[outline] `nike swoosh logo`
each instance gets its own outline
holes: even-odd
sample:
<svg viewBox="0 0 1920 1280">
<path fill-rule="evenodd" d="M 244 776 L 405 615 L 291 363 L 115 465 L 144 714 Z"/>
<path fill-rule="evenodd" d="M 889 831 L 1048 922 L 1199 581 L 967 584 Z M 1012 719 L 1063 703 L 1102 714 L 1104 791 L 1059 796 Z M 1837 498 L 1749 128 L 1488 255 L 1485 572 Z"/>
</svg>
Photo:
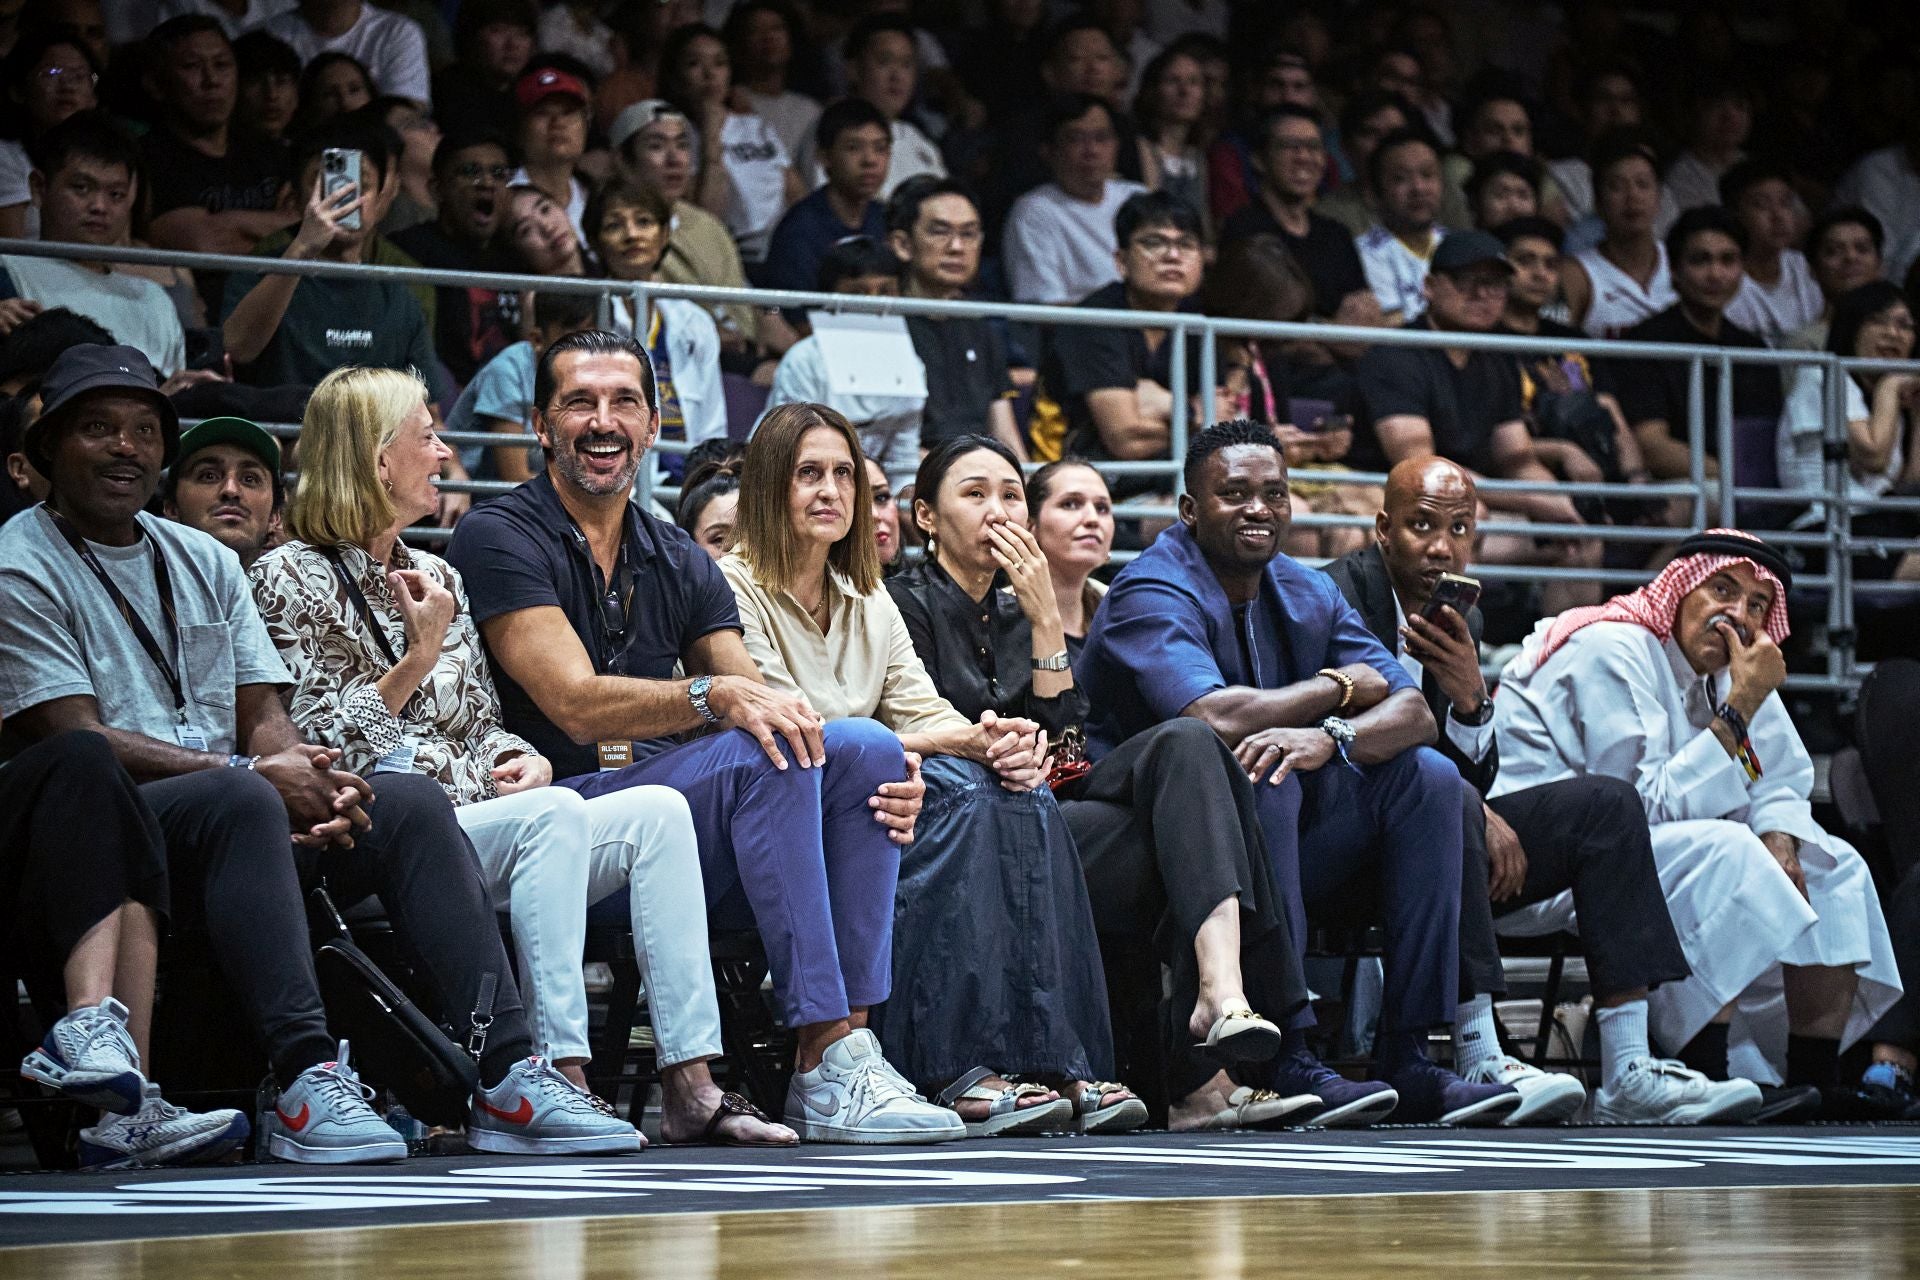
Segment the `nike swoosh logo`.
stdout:
<svg viewBox="0 0 1920 1280">
<path fill-rule="evenodd" d="M 530 1100 L 523 1096 L 519 1101 L 517 1108 L 512 1111 L 502 1110 L 482 1100 L 480 1104 L 483 1111 L 507 1123 L 524 1126 L 530 1123 L 534 1115 L 534 1107 Z"/>
<path fill-rule="evenodd" d="M 297 1115 L 289 1115 L 283 1110 L 276 1106 L 276 1113 L 280 1121 L 288 1128 L 296 1133 L 303 1131 L 307 1125 L 311 1116 L 310 1107 L 303 1103 Z"/>
<path fill-rule="evenodd" d="M 840 1109 L 839 1095 L 836 1091 L 826 1090 L 817 1093 L 803 1088 L 802 1093 L 803 1100 L 809 1108 L 825 1117 L 831 1117 L 837 1114 Z"/>
</svg>

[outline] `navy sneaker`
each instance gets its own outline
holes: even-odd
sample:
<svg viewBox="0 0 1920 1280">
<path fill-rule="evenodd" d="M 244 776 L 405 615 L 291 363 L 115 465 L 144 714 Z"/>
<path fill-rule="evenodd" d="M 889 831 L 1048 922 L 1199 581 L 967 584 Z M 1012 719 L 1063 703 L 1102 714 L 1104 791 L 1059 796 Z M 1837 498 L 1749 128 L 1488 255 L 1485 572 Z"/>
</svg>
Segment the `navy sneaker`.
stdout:
<svg viewBox="0 0 1920 1280">
<path fill-rule="evenodd" d="M 1396 1122 L 1453 1125 L 1499 1125 L 1525 1102 L 1520 1093 L 1508 1085 L 1471 1083 L 1420 1055 L 1401 1064 L 1388 1081 L 1400 1094 L 1401 1102 L 1395 1114 Z"/>
<path fill-rule="evenodd" d="M 1829 1110 L 1835 1113 L 1831 1118 L 1859 1121 L 1884 1121 L 1910 1118 L 1919 1104 L 1910 1074 L 1896 1064 L 1888 1062 L 1874 1062 L 1854 1088 L 1844 1092 L 1839 1099 L 1829 1099 Z"/>
<path fill-rule="evenodd" d="M 1319 1096 L 1325 1108 L 1306 1123 L 1308 1129 L 1363 1127 L 1383 1121 L 1399 1105 L 1399 1095 L 1393 1087 L 1385 1083 L 1351 1081 L 1325 1065 L 1303 1048 L 1280 1055 L 1275 1061 L 1269 1088 L 1275 1093 L 1283 1096 L 1307 1094 Z"/>
</svg>

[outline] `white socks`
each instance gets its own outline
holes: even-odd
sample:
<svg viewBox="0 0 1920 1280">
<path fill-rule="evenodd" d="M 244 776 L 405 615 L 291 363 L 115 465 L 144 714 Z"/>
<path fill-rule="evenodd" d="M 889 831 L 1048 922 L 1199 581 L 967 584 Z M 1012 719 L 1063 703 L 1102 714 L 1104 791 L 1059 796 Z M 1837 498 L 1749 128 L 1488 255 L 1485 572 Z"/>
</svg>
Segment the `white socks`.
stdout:
<svg viewBox="0 0 1920 1280">
<path fill-rule="evenodd" d="M 1651 1056 L 1648 1037 L 1648 1003 L 1643 998 L 1615 1007 L 1596 1008 L 1602 1057 L 1602 1087 L 1611 1091 L 1616 1088 L 1626 1067 L 1635 1060 Z"/>
<path fill-rule="evenodd" d="M 1501 1056 L 1501 1050 L 1494 1018 L 1492 997 L 1482 993 L 1457 1005 L 1454 1034 L 1454 1072 L 1465 1077 L 1480 1063 Z"/>
</svg>

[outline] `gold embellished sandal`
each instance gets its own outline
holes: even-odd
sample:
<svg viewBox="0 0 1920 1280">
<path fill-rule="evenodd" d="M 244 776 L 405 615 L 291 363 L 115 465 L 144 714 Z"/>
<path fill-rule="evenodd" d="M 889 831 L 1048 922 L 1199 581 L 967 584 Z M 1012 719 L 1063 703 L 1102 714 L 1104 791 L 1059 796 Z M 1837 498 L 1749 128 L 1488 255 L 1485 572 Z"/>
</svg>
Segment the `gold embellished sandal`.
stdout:
<svg viewBox="0 0 1920 1280">
<path fill-rule="evenodd" d="M 960 1101 L 983 1101 L 988 1103 L 988 1117 L 980 1121 L 962 1119 L 969 1138 L 1023 1135 L 1069 1129 L 1074 1110 L 1073 1103 L 1063 1097 L 1048 1104 L 1020 1107 L 1020 1100 L 1053 1092 L 1047 1086 L 1031 1082 L 1009 1081 L 1006 1087 L 997 1090 L 979 1083 L 996 1073 L 983 1065 L 965 1072 L 933 1099 L 940 1105 L 957 1110 Z"/>
<path fill-rule="evenodd" d="M 1281 1031 L 1275 1024 L 1251 1010 L 1230 1010 L 1215 1021 L 1208 1034 L 1203 1048 L 1217 1060 L 1229 1063 L 1250 1063 L 1267 1061 L 1277 1056 L 1281 1047 Z"/>
</svg>

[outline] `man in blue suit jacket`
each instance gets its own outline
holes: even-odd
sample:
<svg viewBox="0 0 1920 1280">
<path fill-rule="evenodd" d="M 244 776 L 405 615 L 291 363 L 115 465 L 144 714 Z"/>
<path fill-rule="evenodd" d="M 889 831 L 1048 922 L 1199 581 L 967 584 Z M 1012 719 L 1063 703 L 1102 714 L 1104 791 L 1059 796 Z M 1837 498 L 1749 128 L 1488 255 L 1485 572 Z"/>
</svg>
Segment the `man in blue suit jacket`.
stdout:
<svg viewBox="0 0 1920 1280">
<path fill-rule="evenodd" d="M 1282 1094 L 1316 1093 L 1327 1103 L 1315 1125 L 1368 1124 L 1386 1117 L 1415 1122 L 1495 1124 L 1520 1105 L 1519 1095 L 1505 1086 L 1470 1084 L 1427 1060 L 1422 1045 L 1429 1028 L 1452 1024 L 1457 990 L 1461 860 L 1461 785 L 1455 767 L 1431 747 L 1437 729 L 1422 694 L 1327 577 L 1278 553 L 1290 516 L 1284 455 L 1269 427 L 1244 420 L 1209 426 L 1188 448 L 1179 523 L 1117 576 L 1094 617 L 1076 673 L 1090 700 L 1089 740 L 1095 754 L 1155 724 L 1184 714 L 1202 719 L 1228 743 L 1257 785 L 1261 822 L 1278 886 L 1293 915 L 1294 937 L 1305 940 L 1305 912 L 1369 910 L 1386 927 L 1385 989 L 1372 1083 L 1347 1082 L 1310 1055 L 1301 1017 L 1263 1084 Z"/>
</svg>

